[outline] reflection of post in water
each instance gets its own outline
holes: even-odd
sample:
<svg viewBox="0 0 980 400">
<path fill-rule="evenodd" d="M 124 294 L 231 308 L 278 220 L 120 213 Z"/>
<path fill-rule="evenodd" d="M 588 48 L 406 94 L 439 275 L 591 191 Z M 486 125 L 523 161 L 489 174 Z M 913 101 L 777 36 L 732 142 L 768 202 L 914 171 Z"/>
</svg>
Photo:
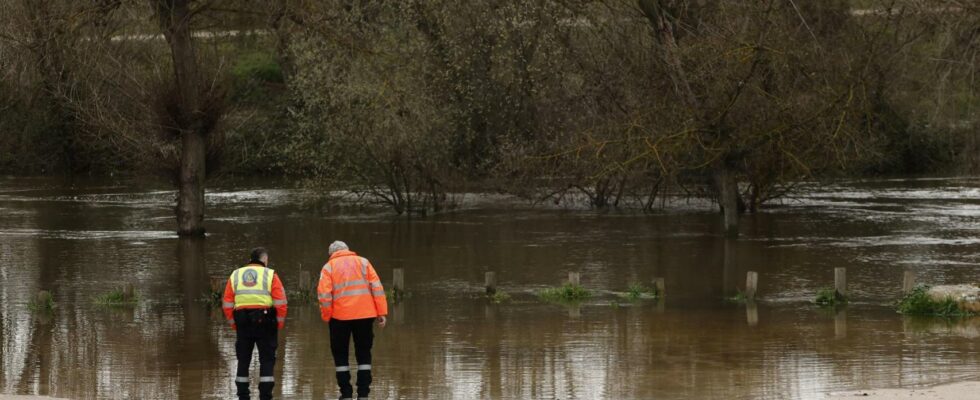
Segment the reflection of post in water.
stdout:
<svg viewBox="0 0 980 400">
<path fill-rule="evenodd" d="M 726 298 L 730 298 L 736 294 L 738 290 L 738 269 L 736 259 L 736 240 L 731 238 L 725 238 L 723 248 L 723 273 L 722 296 Z"/>
<path fill-rule="evenodd" d="M 757 303 L 753 300 L 748 300 L 746 303 L 746 314 L 747 322 L 748 326 L 753 327 L 758 325 L 759 318 L 758 313 L 758 308 Z"/>
<path fill-rule="evenodd" d="M 846 310 L 843 309 L 836 312 L 834 317 L 835 337 L 839 339 L 846 338 L 847 333 Z"/>
<path fill-rule="evenodd" d="M 572 318 L 577 318 L 581 317 L 581 304 L 577 302 L 575 302 L 568 305 L 568 316 Z"/>
<path fill-rule="evenodd" d="M 405 312 L 406 302 L 402 301 L 400 302 L 391 304 L 393 319 L 392 323 L 396 325 L 400 325 L 404 324 L 405 318 Z"/>
</svg>

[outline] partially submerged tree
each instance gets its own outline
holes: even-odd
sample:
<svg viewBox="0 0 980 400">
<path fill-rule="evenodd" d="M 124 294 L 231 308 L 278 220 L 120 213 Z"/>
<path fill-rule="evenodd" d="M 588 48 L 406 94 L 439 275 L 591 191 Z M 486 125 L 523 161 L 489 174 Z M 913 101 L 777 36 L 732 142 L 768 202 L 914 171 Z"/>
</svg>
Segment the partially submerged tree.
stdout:
<svg viewBox="0 0 980 400">
<path fill-rule="evenodd" d="M 167 91 L 160 93 L 160 129 L 172 132 L 180 139 L 179 171 L 177 176 L 178 192 L 176 211 L 178 234 L 188 236 L 204 235 L 205 187 L 208 141 L 223 113 L 224 92 L 216 81 L 206 79 L 202 72 L 201 61 L 193 40 L 192 19 L 201 9 L 192 8 L 193 0 L 150 0 L 161 30 L 169 47 L 173 71 L 173 79 Z M 205 3 L 198 6 L 205 8 L 210 6 Z"/>
</svg>

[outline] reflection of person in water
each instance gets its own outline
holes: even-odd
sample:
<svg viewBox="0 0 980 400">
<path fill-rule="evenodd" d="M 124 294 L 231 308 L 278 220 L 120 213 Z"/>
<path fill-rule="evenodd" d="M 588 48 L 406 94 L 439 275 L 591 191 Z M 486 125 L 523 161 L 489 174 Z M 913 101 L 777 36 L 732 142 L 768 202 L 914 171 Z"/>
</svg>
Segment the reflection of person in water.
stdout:
<svg viewBox="0 0 980 400">
<path fill-rule="evenodd" d="M 238 333 L 235 347 L 238 364 L 235 382 L 239 399 L 249 399 L 249 368 L 254 347 L 258 347 L 260 366 L 259 393 L 262 400 L 272 399 L 272 393 L 274 385 L 274 368 L 279 329 L 283 329 L 287 311 L 287 300 L 283 286 L 277 274 L 267 267 L 269 258 L 267 250 L 260 247 L 252 250 L 250 262 L 232 273 L 225 288 L 223 302 L 223 310 L 228 323 Z"/>
</svg>

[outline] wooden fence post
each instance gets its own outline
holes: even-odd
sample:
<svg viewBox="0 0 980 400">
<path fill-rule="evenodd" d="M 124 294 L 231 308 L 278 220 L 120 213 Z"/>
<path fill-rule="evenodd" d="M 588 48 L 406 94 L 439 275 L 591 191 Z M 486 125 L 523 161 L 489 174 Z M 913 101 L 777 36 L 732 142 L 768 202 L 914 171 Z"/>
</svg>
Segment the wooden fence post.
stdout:
<svg viewBox="0 0 980 400">
<path fill-rule="evenodd" d="M 298 275 L 298 280 L 297 285 L 299 291 L 304 293 L 312 291 L 313 285 L 311 282 L 311 275 L 309 271 L 300 271 Z"/>
<path fill-rule="evenodd" d="M 835 290 L 838 295 L 844 298 L 848 297 L 847 296 L 846 281 L 846 269 L 842 267 L 834 269 L 835 275 Z"/>
<path fill-rule="evenodd" d="M 758 286 L 758 276 L 757 272 L 753 271 L 748 271 L 746 275 L 746 285 L 745 296 L 746 300 L 754 300 L 755 298 Z"/>
<path fill-rule="evenodd" d="M 485 289 L 487 295 L 494 295 L 497 290 L 497 281 L 495 272 L 485 272 Z"/>
<path fill-rule="evenodd" d="M 665 294 L 665 279 L 662 277 L 658 277 L 654 279 L 654 288 L 656 292 L 657 297 L 663 297 Z"/>
<path fill-rule="evenodd" d="M 915 279 L 915 271 L 904 271 L 902 291 L 906 295 L 911 293 L 914 288 L 916 284 Z"/>
<path fill-rule="evenodd" d="M 404 280 L 404 270 L 400 268 L 393 269 L 393 279 L 392 288 L 394 291 L 403 292 L 405 287 Z"/>
<path fill-rule="evenodd" d="M 573 286 L 580 286 L 580 273 L 578 272 L 569 272 L 568 277 L 568 284 L 572 285 Z"/>
</svg>

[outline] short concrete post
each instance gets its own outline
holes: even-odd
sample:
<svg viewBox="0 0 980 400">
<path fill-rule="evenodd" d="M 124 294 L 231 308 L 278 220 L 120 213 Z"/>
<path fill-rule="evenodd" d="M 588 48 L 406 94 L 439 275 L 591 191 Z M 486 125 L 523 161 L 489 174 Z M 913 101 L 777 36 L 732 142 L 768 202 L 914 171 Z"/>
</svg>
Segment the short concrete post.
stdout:
<svg viewBox="0 0 980 400">
<path fill-rule="evenodd" d="M 310 291 L 313 286 L 311 282 L 311 275 L 309 271 L 300 271 L 298 275 L 298 279 L 297 284 L 298 291 L 305 292 Z"/>
<path fill-rule="evenodd" d="M 839 268 L 835 268 L 835 290 L 838 295 L 845 298 L 847 297 L 846 280 L 846 269 L 841 267 Z"/>
<path fill-rule="evenodd" d="M 123 300 L 128 302 L 134 300 L 136 296 L 135 285 L 131 283 L 127 283 L 122 287 Z"/>
<path fill-rule="evenodd" d="M 915 279 L 915 272 L 911 271 L 905 271 L 903 277 L 903 284 L 902 288 L 903 294 L 907 294 L 911 293 L 914 288 L 916 284 Z"/>
<path fill-rule="evenodd" d="M 494 295 L 497 290 L 497 281 L 495 272 L 485 272 L 485 289 L 487 295 Z"/>
<path fill-rule="evenodd" d="M 663 297 L 665 294 L 665 279 L 662 277 L 658 277 L 654 279 L 654 288 L 656 292 L 656 296 L 659 297 Z"/>
<path fill-rule="evenodd" d="M 397 269 L 393 269 L 393 275 L 392 290 L 399 292 L 403 292 L 405 287 L 404 280 L 404 270 L 400 268 L 395 268 Z"/>
<path fill-rule="evenodd" d="M 756 295 L 758 283 L 758 276 L 757 272 L 753 271 L 748 271 L 746 275 L 746 280 L 745 293 L 744 293 L 746 300 L 753 300 Z"/>
<path fill-rule="evenodd" d="M 573 286 L 580 286 L 580 273 L 578 272 L 569 272 L 568 277 L 568 284 L 572 285 Z"/>
</svg>

